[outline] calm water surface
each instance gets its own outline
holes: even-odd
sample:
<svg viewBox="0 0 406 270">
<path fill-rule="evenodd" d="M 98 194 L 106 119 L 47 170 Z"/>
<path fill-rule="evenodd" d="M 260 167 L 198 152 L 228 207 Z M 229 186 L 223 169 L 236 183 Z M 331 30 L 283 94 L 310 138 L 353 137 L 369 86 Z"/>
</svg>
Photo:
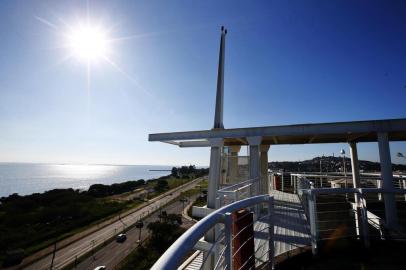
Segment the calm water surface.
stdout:
<svg viewBox="0 0 406 270">
<path fill-rule="evenodd" d="M 32 164 L 10 163 L 0 163 L 0 197 L 9 195 L 15 193 L 22 195 L 30 194 L 58 188 L 88 189 L 89 186 L 96 183 L 107 184 L 117 183 L 132 180 L 144 179 L 146 180 L 170 174 L 168 171 L 149 171 L 152 170 L 160 170 L 171 169 L 171 166 L 137 165 L 81 165 L 59 164 Z"/>
</svg>

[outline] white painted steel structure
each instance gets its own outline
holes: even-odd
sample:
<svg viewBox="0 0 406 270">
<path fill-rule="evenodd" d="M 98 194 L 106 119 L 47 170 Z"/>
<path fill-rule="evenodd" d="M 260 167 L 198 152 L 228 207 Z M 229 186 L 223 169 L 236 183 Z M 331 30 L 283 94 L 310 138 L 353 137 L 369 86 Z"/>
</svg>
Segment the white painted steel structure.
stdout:
<svg viewBox="0 0 406 270">
<path fill-rule="evenodd" d="M 224 241 L 221 242 L 223 244 L 220 254 L 215 262 L 215 266 L 211 269 L 216 269 L 221 265 L 221 269 L 233 269 L 232 265 L 233 259 L 231 231 L 232 222 L 231 213 L 242 209 L 264 203 L 268 204 L 268 213 L 267 217 L 269 232 L 269 242 L 272 243 L 268 246 L 273 246 L 273 224 L 272 218 L 273 202 L 273 197 L 266 195 L 262 195 L 239 201 L 233 203 L 223 207 L 215 211 L 200 221 L 182 235 L 160 258 L 153 266 L 151 270 L 172 269 L 177 269 L 181 264 L 190 251 L 194 249 L 199 240 L 210 230 L 214 228 L 218 223 L 224 224 Z M 273 259 L 273 250 L 272 248 L 267 251 L 270 253 L 269 257 Z M 209 247 L 213 249 L 215 245 Z M 220 242 L 218 238 L 215 240 Z"/>
<path fill-rule="evenodd" d="M 221 229 L 217 223 L 221 222 L 225 224 L 226 232 L 230 233 L 230 215 L 226 213 L 247 204 L 256 204 L 256 200 L 264 200 L 269 195 L 257 196 L 261 194 L 269 194 L 268 159 L 268 151 L 271 145 L 290 144 L 349 143 L 351 157 L 353 189 L 337 189 L 331 190 L 323 188 L 319 191 L 301 183 L 294 187 L 294 192 L 301 188 L 300 195 L 307 195 L 305 206 L 309 215 L 309 220 L 316 220 L 316 193 L 328 192 L 332 194 L 351 193 L 355 194 L 357 208 L 362 202 L 362 197 L 366 192 L 373 193 L 383 193 L 385 206 L 386 226 L 396 228 L 398 223 L 396 205 L 393 193 L 401 192 L 394 188 L 391 165 L 389 141 L 406 141 L 406 119 L 399 119 L 322 123 L 225 129 L 223 123 L 224 80 L 225 39 L 227 31 L 222 27 L 221 34 L 214 125 L 214 129 L 193 131 L 149 134 L 149 142 L 159 141 L 183 147 L 210 147 L 210 164 L 207 206 L 209 215 L 187 232 L 162 256 L 153 269 L 173 269 L 179 265 L 184 255 L 193 249 L 195 245 L 203 235 L 206 243 L 215 250 L 204 250 L 204 258 L 207 258 L 206 269 L 212 269 L 218 266 L 220 255 L 220 246 L 216 244 Z M 366 189 L 360 188 L 360 177 L 357 150 L 357 145 L 361 142 L 378 142 L 381 170 L 382 189 Z M 250 180 L 248 186 L 244 183 L 226 187 L 221 186 L 222 173 L 225 169 L 230 170 L 230 175 L 237 175 L 237 163 L 238 153 L 243 145 L 249 146 L 249 158 L 248 167 Z M 313 251 L 317 252 L 317 224 L 313 222 L 311 228 Z M 223 254 L 226 261 L 225 268 L 231 268 L 229 245 L 226 245 Z M 233 204 L 216 210 L 223 205 L 220 200 L 231 194 Z M 249 188 L 249 198 L 240 201 L 239 193 L 242 188 Z M 226 153 L 235 160 L 223 165 L 223 157 Z M 231 236 L 225 233 L 226 241 L 228 244 Z M 258 216 L 260 209 L 256 206 L 254 213 Z"/>
</svg>

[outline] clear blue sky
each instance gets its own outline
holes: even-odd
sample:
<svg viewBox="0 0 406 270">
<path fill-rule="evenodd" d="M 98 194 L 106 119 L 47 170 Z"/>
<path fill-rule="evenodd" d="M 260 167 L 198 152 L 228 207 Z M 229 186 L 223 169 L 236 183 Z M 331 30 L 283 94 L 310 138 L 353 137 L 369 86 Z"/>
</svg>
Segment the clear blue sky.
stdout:
<svg viewBox="0 0 406 270">
<path fill-rule="evenodd" d="M 229 29 L 226 48 L 225 94 L 225 128 L 237 127 L 393 118 L 406 118 L 406 2 L 400 1 L 156 1 L 27 1 L 0 1 L 0 161 L 137 164 L 208 164 L 209 149 L 182 149 L 169 145 L 147 142 L 148 133 L 205 129 L 212 128 L 213 122 L 220 26 L 224 24 Z M 68 53 L 63 47 L 65 27 L 87 19 L 87 5 L 90 22 L 108 26 L 110 38 L 128 37 L 112 43 L 109 57 L 116 65 L 103 61 L 91 64 L 90 86 L 87 79 L 87 66 L 76 58 L 65 59 Z M 330 145 L 286 146 L 273 147 L 269 153 L 269 160 L 301 160 L 323 154 L 327 155 L 336 154 L 347 145 Z M 361 158 L 376 161 L 378 156 L 376 144 L 362 144 L 359 151 Z M 406 143 L 391 143 L 393 162 L 402 163 L 394 154 L 399 151 L 406 152 Z"/>
</svg>

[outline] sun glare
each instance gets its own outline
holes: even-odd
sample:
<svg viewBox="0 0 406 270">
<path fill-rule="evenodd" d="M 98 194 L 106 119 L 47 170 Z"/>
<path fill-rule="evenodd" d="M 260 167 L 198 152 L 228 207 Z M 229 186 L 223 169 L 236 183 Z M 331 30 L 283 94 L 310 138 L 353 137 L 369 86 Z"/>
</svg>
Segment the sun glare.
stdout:
<svg viewBox="0 0 406 270">
<path fill-rule="evenodd" d="M 68 35 L 68 42 L 67 46 L 72 50 L 72 54 L 80 60 L 89 61 L 99 60 L 103 58 L 107 57 L 108 49 L 108 41 L 107 32 L 101 27 L 89 25 L 80 25 L 70 30 L 72 31 Z"/>
</svg>

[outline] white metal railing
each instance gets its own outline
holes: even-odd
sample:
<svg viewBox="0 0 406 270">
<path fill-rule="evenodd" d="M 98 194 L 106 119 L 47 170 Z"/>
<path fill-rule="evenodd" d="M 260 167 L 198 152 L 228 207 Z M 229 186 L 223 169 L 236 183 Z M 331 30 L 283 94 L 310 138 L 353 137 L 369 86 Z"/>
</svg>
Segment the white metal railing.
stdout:
<svg viewBox="0 0 406 270">
<path fill-rule="evenodd" d="M 268 195 L 260 195 L 232 203 L 213 212 L 201 220 L 188 230 L 172 245 L 168 249 L 153 266 L 152 269 L 177 269 L 188 254 L 195 249 L 199 249 L 198 246 L 204 246 L 204 256 L 201 268 L 206 267 L 210 257 L 214 259 L 210 268 L 215 269 L 233 269 L 233 263 L 234 257 L 238 251 L 234 251 L 233 240 L 244 228 L 239 232 L 233 232 L 233 223 L 237 221 L 233 219 L 232 214 L 234 212 L 261 204 L 266 204 L 268 209 L 267 214 L 259 218 L 266 221 L 268 226 L 266 228 L 268 235 L 267 243 L 268 247 L 267 251 L 268 257 L 267 263 L 269 268 L 273 268 L 274 246 L 274 241 L 273 210 L 273 197 Z M 207 232 L 212 231 L 218 227 L 220 227 L 212 243 L 204 242 L 200 240 L 205 236 Z"/>
<path fill-rule="evenodd" d="M 386 231 L 388 231 L 387 221 L 371 212 L 367 208 L 367 200 L 366 198 L 368 194 L 382 194 L 387 195 L 406 194 L 406 190 L 402 189 L 387 190 L 379 188 L 314 188 L 314 184 L 307 179 L 302 177 L 299 182 L 303 188 L 310 184 L 311 188 L 302 189 L 298 192 L 310 223 L 312 250 L 315 255 L 318 249 L 317 245 L 320 240 L 326 240 L 330 238 L 342 238 L 352 236 L 356 236 L 363 241 L 365 246 L 368 247 L 370 242 L 370 227 L 374 228 L 378 231 L 380 239 L 385 238 Z M 354 233 L 333 234 L 338 231 L 337 227 L 328 227 L 332 224 L 341 224 L 347 220 L 354 224 Z M 406 236 L 398 224 L 395 226 L 391 225 L 390 230 L 398 236 Z M 317 207 L 321 207 L 328 204 L 333 205 L 338 209 L 325 209 L 319 212 Z M 335 219 L 332 217 L 345 213 L 351 213 L 353 217 L 348 219 L 341 217 Z M 328 198 L 328 201 L 317 202 L 317 197 L 322 197 L 320 196 L 325 195 L 324 199 Z M 334 195 L 341 196 L 342 201 L 331 201 Z M 326 216 L 324 219 L 319 217 L 322 215 Z M 348 194 L 354 196 L 349 199 Z M 345 205 L 349 206 L 349 209 L 345 207 Z M 387 212 L 386 217 L 390 214 Z M 388 210 L 393 212 L 393 209 Z M 397 215 L 395 210 L 395 216 Z"/>
<path fill-rule="evenodd" d="M 314 182 L 315 188 L 334 187 L 335 183 L 339 187 L 343 187 L 348 188 L 352 187 L 352 174 L 353 173 L 349 172 L 345 174 L 336 172 L 334 173 L 290 173 L 290 183 L 284 182 L 282 186 L 292 186 L 295 193 L 297 189 L 297 182 L 299 178 L 305 178 Z M 361 187 L 366 188 L 381 188 L 382 181 L 380 173 L 360 173 L 360 183 Z M 393 174 L 393 184 L 395 188 L 406 189 L 406 175 L 398 174 Z"/>
<path fill-rule="evenodd" d="M 239 200 L 248 198 L 253 196 L 256 188 L 259 184 L 259 178 L 253 178 L 228 186 L 226 186 L 218 190 L 217 193 L 218 203 L 217 208 L 221 208 L 220 207 Z"/>
<path fill-rule="evenodd" d="M 248 198 L 259 194 L 254 193 L 257 188 L 258 188 L 259 184 L 259 178 L 253 178 L 235 184 L 229 185 L 223 185 L 223 187 L 217 191 L 216 198 L 216 210 L 223 206 L 231 203 L 237 201 Z M 208 209 L 206 206 L 204 207 L 193 206 L 193 215 L 197 217 L 203 217 L 214 210 Z M 257 210 L 256 208 L 252 210 Z"/>
</svg>

